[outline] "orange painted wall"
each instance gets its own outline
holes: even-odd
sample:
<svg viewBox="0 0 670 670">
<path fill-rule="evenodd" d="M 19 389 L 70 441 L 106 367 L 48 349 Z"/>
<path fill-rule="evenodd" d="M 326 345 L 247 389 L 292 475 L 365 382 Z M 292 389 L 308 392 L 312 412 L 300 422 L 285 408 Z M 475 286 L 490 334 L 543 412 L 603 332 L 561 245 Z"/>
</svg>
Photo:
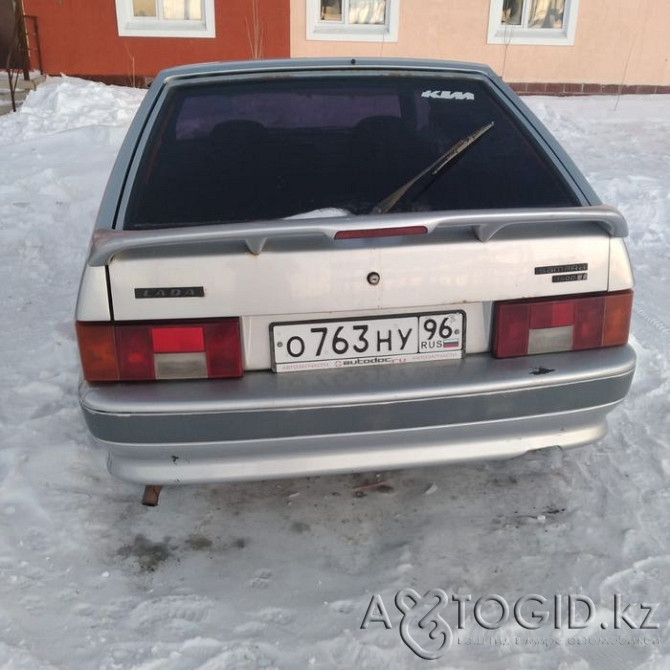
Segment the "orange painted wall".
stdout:
<svg viewBox="0 0 670 670">
<path fill-rule="evenodd" d="M 251 0 L 215 0 L 216 38 L 119 37 L 114 0 L 24 0 L 25 13 L 38 16 L 41 49 L 44 71 L 49 74 L 91 75 L 128 77 L 153 76 L 161 69 L 186 63 L 250 59 L 251 54 L 246 21 L 251 25 Z M 264 31 L 263 56 L 268 58 L 289 57 L 290 47 L 289 0 L 259 0 L 259 15 Z"/>
<path fill-rule="evenodd" d="M 574 46 L 544 46 L 487 44 L 490 0 L 400 0 L 399 35 L 395 43 L 310 40 L 306 38 L 305 0 L 291 0 L 291 56 L 296 57 L 356 56 L 429 58 L 487 63 L 508 82 L 566 82 L 623 85 L 670 85 L 670 0 L 580 0 Z"/>
</svg>

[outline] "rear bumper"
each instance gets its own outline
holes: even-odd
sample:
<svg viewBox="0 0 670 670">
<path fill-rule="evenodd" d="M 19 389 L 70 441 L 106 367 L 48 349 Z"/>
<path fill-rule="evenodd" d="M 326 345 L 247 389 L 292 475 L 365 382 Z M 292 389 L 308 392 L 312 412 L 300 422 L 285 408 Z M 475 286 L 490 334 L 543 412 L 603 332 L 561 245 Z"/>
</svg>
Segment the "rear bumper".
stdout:
<svg viewBox="0 0 670 670">
<path fill-rule="evenodd" d="M 518 359 L 495 360 L 486 355 L 474 355 L 458 361 L 276 375 L 270 372 L 254 372 L 235 380 L 96 385 L 81 383 L 80 399 L 86 421 L 96 441 L 109 450 L 109 471 L 123 479 L 150 484 L 226 481 L 422 466 L 437 463 L 511 456 L 547 446 L 571 447 L 595 441 L 606 433 L 606 415 L 626 396 L 634 374 L 635 356 L 631 346 L 591 351 L 541 355 Z"/>
</svg>

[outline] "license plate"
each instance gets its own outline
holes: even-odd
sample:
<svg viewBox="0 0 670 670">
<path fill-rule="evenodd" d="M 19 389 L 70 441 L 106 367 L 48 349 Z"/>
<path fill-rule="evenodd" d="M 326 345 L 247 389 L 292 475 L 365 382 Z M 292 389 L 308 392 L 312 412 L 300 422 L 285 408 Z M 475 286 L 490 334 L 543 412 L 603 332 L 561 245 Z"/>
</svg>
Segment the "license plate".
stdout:
<svg viewBox="0 0 670 670">
<path fill-rule="evenodd" d="M 285 323 L 274 323 L 270 326 L 274 372 L 287 372 L 314 369 L 355 367 L 462 358 L 466 314 L 460 310 L 438 313 L 355 319 Z"/>
</svg>

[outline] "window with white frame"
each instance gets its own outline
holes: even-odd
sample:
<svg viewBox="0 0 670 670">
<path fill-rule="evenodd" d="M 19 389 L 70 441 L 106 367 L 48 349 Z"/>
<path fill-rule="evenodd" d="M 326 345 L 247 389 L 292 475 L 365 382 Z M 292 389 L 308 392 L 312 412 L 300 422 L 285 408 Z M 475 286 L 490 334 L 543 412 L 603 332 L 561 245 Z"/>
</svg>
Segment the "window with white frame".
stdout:
<svg viewBox="0 0 670 670">
<path fill-rule="evenodd" d="M 491 0 L 489 20 L 488 43 L 495 44 L 563 45 L 570 46 L 574 44 L 579 0 Z"/>
<path fill-rule="evenodd" d="M 322 40 L 398 42 L 398 30 L 399 0 L 306 0 L 307 39 Z"/>
<path fill-rule="evenodd" d="M 177 37 L 208 38 L 215 37 L 214 10 L 214 0 L 116 0 L 116 9 L 119 36 L 158 37 Z"/>
</svg>

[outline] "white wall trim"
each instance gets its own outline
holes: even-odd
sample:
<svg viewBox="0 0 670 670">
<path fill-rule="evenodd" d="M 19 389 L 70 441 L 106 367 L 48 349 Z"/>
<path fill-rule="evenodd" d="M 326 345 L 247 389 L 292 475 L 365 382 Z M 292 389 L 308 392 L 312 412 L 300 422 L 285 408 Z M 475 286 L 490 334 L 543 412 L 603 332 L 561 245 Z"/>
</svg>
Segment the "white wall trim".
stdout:
<svg viewBox="0 0 670 670">
<path fill-rule="evenodd" d="M 319 14 L 320 0 L 306 0 L 306 40 L 315 40 L 373 42 L 397 42 L 399 29 L 399 10 L 400 0 L 387 0 L 387 25 L 348 25 L 337 23 L 320 21 Z"/>
<path fill-rule="evenodd" d="M 490 7 L 487 44 L 506 44 L 544 46 L 574 46 L 578 13 L 579 0 L 566 0 L 563 25 L 562 29 L 537 29 L 501 24 L 500 19 L 502 12 L 503 0 L 490 0 Z"/>
<path fill-rule="evenodd" d="M 203 21 L 190 21 L 162 20 L 151 17 L 134 17 L 132 7 L 132 0 L 115 0 L 118 30 L 119 37 L 154 37 L 177 38 L 212 38 L 216 37 L 215 25 L 214 0 L 203 0 Z"/>
</svg>

